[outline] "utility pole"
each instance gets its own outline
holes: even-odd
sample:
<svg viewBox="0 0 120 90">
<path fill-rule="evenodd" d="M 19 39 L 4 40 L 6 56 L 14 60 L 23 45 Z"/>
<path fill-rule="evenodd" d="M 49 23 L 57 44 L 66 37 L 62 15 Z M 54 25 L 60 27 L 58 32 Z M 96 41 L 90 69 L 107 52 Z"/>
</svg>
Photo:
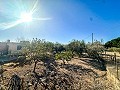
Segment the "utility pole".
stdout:
<svg viewBox="0 0 120 90">
<path fill-rule="evenodd" d="M 101 44 L 105 45 L 104 44 L 104 40 L 102 39 L 101 39 Z"/>
<path fill-rule="evenodd" d="M 92 45 L 93 43 L 93 32 L 92 34 Z"/>
</svg>

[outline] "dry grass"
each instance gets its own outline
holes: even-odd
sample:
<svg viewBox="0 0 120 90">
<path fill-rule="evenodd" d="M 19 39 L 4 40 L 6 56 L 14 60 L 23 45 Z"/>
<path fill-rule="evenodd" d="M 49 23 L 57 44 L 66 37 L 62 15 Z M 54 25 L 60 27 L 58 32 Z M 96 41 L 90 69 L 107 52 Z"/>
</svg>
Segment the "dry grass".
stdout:
<svg viewBox="0 0 120 90">
<path fill-rule="evenodd" d="M 120 53 L 119 52 L 106 52 L 106 54 L 110 55 L 114 55 L 114 53 L 116 53 L 116 56 L 120 56 Z"/>
</svg>

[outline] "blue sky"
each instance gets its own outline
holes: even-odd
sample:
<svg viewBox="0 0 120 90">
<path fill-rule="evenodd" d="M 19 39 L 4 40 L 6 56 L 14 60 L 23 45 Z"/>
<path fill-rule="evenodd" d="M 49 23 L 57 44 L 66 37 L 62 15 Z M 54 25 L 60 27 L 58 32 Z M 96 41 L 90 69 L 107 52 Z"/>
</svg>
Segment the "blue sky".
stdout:
<svg viewBox="0 0 120 90">
<path fill-rule="evenodd" d="M 84 39 L 87 42 L 91 42 L 91 34 L 94 33 L 94 39 L 101 40 L 102 38 L 105 42 L 114 38 L 116 38 L 120 36 L 120 0 L 38 0 L 38 10 L 39 11 L 35 12 L 34 17 L 47 17 L 51 18 L 50 20 L 36 21 L 30 22 L 27 28 L 26 25 L 28 23 L 22 23 L 11 28 L 3 30 L 0 27 L 0 41 L 4 41 L 8 39 L 14 41 L 18 38 L 24 37 L 26 39 L 30 39 L 34 38 L 45 39 L 49 41 L 55 42 L 66 43 L 73 39 L 77 39 L 80 40 Z M 31 4 L 31 3 L 36 0 L 25 0 L 21 3 L 18 2 L 22 0 L 9 0 L 11 1 L 5 0 L 0 0 L 0 23 L 2 23 L 11 22 L 15 20 L 14 15 L 19 16 L 20 11 L 17 9 L 23 5 L 27 8 L 29 8 Z"/>
</svg>

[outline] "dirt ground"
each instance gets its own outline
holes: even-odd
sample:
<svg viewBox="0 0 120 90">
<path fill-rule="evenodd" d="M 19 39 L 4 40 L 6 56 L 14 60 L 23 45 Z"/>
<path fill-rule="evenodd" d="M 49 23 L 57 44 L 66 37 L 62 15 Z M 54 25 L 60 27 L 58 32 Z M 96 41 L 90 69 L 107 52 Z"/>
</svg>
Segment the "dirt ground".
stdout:
<svg viewBox="0 0 120 90">
<path fill-rule="evenodd" d="M 61 60 L 56 61 L 57 65 L 56 67 L 55 67 L 57 71 L 53 71 L 51 70 L 50 75 L 46 74 L 43 74 L 46 69 L 46 68 L 42 62 L 39 62 L 37 65 L 36 69 L 37 75 L 42 76 L 40 79 L 42 81 L 46 84 L 49 89 L 47 90 L 53 90 L 53 86 L 54 88 L 54 90 L 115 90 L 114 83 L 113 85 L 106 76 L 107 76 L 107 72 L 100 69 L 100 65 L 96 62 L 96 60 L 88 58 L 73 58 L 72 60 L 67 63 L 66 61 L 66 65 L 63 66 Z M 28 65 L 24 65 L 23 67 L 19 66 L 15 66 L 17 65 L 14 63 L 8 63 L 3 65 L 4 70 L 5 70 L 3 74 L 3 80 L 0 81 L 1 87 L 4 89 L 2 90 L 7 90 L 11 76 L 15 74 L 19 76 L 23 81 L 23 90 L 27 90 L 26 87 L 27 84 L 30 84 L 28 88 L 30 89 L 28 90 L 34 90 L 35 84 L 31 82 L 36 82 L 34 77 L 31 76 L 34 64 Z M 43 85 L 39 82 L 38 87 L 36 90 L 46 90 Z M 51 74 L 54 73 L 53 76 Z M 44 80 L 45 79 L 47 80 Z"/>
</svg>

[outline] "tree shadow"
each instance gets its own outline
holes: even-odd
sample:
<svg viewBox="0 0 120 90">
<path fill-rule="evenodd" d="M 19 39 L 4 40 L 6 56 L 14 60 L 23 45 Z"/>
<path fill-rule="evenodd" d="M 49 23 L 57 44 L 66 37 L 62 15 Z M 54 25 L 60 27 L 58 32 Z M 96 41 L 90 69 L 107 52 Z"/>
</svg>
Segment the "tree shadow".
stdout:
<svg viewBox="0 0 120 90">
<path fill-rule="evenodd" d="M 104 61 L 101 57 L 100 60 L 96 59 L 86 59 L 84 60 L 80 59 L 90 65 L 94 68 L 102 71 L 106 71 L 106 64 L 105 59 Z"/>
<path fill-rule="evenodd" d="M 78 73 L 82 75 L 86 75 L 89 74 L 89 76 L 92 72 L 93 77 L 98 77 L 98 74 L 94 71 L 91 69 L 89 69 L 79 65 L 68 64 L 64 65 L 63 69 L 64 68 L 68 70 L 68 71 L 72 71 L 76 73 Z"/>
</svg>

